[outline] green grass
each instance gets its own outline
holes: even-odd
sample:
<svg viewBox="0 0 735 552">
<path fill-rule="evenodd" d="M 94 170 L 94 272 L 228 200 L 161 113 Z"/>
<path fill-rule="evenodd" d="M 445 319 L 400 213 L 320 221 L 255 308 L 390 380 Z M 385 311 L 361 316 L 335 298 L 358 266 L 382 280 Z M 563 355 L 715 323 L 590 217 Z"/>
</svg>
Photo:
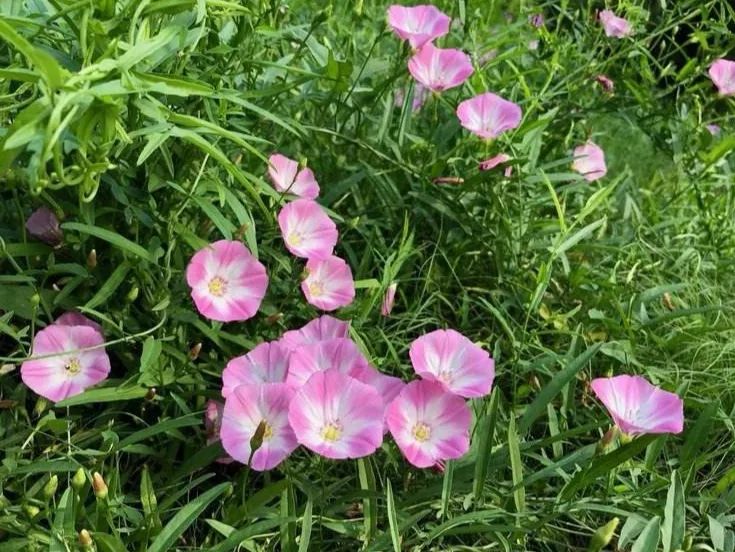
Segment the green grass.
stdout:
<svg viewBox="0 0 735 552">
<path fill-rule="evenodd" d="M 79 530 L 89 529 L 98 550 L 535 550 L 733 551 L 735 362 L 735 198 L 733 189 L 733 101 L 718 98 L 705 72 L 711 61 L 732 51 L 735 12 L 728 1 L 624 2 L 618 7 L 637 27 L 633 40 L 607 40 L 593 17 L 597 2 L 437 2 L 456 22 L 442 44 L 464 48 L 476 60 L 493 49 L 498 54 L 463 86 L 430 100 L 419 113 L 394 105 L 394 91 L 409 84 L 406 48 L 385 28 L 385 2 L 186 0 L 116 1 L 12 0 L 0 5 L 0 355 L 5 368 L 0 379 L 0 550 L 75 550 Z M 322 200 L 340 226 L 339 251 L 361 283 L 357 300 L 339 315 L 352 320 L 353 335 L 379 369 L 409 379 L 408 345 L 417 335 L 450 326 L 487 347 L 497 362 L 493 397 L 474 401 L 473 448 L 443 474 L 412 469 L 389 440 L 376 455 L 361 462 L 331 462 L 299 450 L 280 469 L 264 474 L 212 463 L 222 450 L 206 446 L 201 414 L 206 400 L 218 396 L 225 361 L 315 316 L 298 289 L 302 265 L 285 252 L 274 220 L 280 199 L 264 178 L 267 156 L 275 150 L 308 161 L 323 188 Z M 18 369 L 36 330 L 70 307 L 79 308 L 105 325 L 114 372 L 104 387 L 53 407 L 21 384 Z M 191 254 L 209 240 L 240 236 L 268 267 L 271 284 L 260 316 L 244 324 L 211 324 L 194 311 L 182 273 Z M 685 397 L 686 425 L 682 436 L 644 437 L 599 448 L 610 422 L 587 388 L 592 376 L 636 372 Z M 460 100 L 488 89 L 520 103 L 525 114 L 520 128 L 487 145 L 460 128 L 453 111 Z M 65 247 L 54 251 L 27 236 L 22 225 L 32 209 L 44 203 L 65 214 Z M 590 136 L 605 149 L 608 177 L 591 185 L 570 172 L 571 150 Z M 513 176 L 477 171 L 477 162 L 503 150 L 515 157 Z M 399 283 L 396 308 L 387 320 L 378 314 L 383 290 L 394 280 Z M 91 473 L 102 473 L 110 490 L 106 499 L 94 498 Z M 615 95 L 605 95 L 593 79 L 602 72 L 615 81 Z M 536 31 L 526 17 L 542 10 L 548 26 Z M 465 179 L 462 185 L 434 185 L 440 175 Z M 74 489 L 70 480 L 80 467 L 88 478 Z M 43 492 L 51 473 L 58 476 L 58 491 Z M 711 137 L 704 124 L 719 123 L 723 134 Z M 192 361 L 188 351 L 199 342 L 202 352 Z"/>
</svg>

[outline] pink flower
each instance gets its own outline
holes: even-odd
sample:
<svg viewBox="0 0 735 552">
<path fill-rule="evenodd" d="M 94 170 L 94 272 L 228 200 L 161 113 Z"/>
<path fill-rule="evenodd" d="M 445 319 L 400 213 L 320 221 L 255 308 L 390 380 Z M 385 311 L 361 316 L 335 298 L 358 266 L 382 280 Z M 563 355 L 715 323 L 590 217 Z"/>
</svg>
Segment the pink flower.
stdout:
<svg viewBox="0 0 735 552">
<path fill-rule="evenodd" d="M 471 419 L 470 411 L 462 398 L 449 393 L 439 384 L 424 380 L 411 382 L 405 386 L 396 399 L 389 404 L 386 413 L 386 420 L 388 428 L 403 454 L 410 463 L 419 468 L 427 468 L 446 460 L 459 458 L 465 454 L 469 447 L 469 431 Z"/>
<path fill-rule="evenodd" d="M 612 94 L 614 91 L 614 81 L 602 74 L 595 76 L 596 80 L 600 85 L 605 93 Z"/>
<path fill-rule="evenodd" d="M 281 383 L 265 383 L 253 385 L 245 385 L 237 387 L 225 402 L 220 436 L 224 448 L 234 459 L 259 471 L 274 469 L 299 445 L 288 421 L 288 411 L 294 392 L 288 385 Z M 257 433 L 262 442 L 259 448 L 252 454 L 251 442 Z"/>
<path fill-rule="evenodd" d="M 85 326 L 93 328 L 102 335 L 103 333 L 102 326 L 98 323 L 79 313 L 74 311 L 69 311 L 58 317 L 53 323 L 57 325 L 70 326 Z"/>
<path fill-rule="evenodd" d="M 241 385 L 253 385 L 261 383 L 285 383 L 287 374 L 290 351 L 283 345 L 278 342 L 265 342 L 258 345 L 246 354 L 235 358 L 229 361 L 222 374 L 223 385 L 222 396 L 227 399 L 234 389 Z"/>
<path fill-rule="evenodd" d="M 54 247 L 60 245 L 63 239 L 63 233 L 59 225 L 59 221 L 54 212 L 44 206 L 34 211 L 27 220 L 25 225 L 28 232 L 34 237 Z"/>
<path fill-rule="evenodd" d="M 381 316 L 389 316 L 393 308 L 395 300 L 395 296 L 397 289 L 397 283 L 394 282 L 390 284 L 386 290 L 381 307 Z"/>
<path fill-rule="evenodd" d="M 717 88 L 720 94 L 726 96 L 735 95 L 735 61 L 724 59 L 718 59 L 712 63 L 709 69 L 709 74 L 711 79 Z"/>
<path fill-rule="evenodd" d="M 418 111 L 428 99 L 431 91 L 419 83 L 416 83 L 413 92 L 412 104 L 411 108 L 413 112 Z M 394 102 L 395 107 L 402 107 L 405 100 L 405 93 L 406 89 L 402 88 L 396 90 Z"/>
<path fill-rule="evenodd" d="M 291 352 L 301 345 L 305 345 L 336 338 L 344 338 L 348 336 L 349 330 L 349 322 L 340 320 L 328 315 L 322 315 L 321 317 L 315 318 L 299 329 L 286 331 L 281 338 L 280 342 Z"/>
<path fill-rule="evenodd" d="M 487 171 L 493 169 L 493 168 L 510 160 L 512 158 L 506 154 L 502 153 L 487 159 L 479 163 L 479 170 L 483 171 Z"/>
<path fill-rule="evenodd" d="M 207 446 L 220 441 L 220 432 L 224 406 L 222 402 L 209 399 L 205 407 L 204 422 L 205 426 L 206 440 Z M 225 455 L 216 460 L 219 464 L 229 464 L 234 461 L 230 456 Z"/>
<path fill-rule="evenodd" d="M 487 352 L 458 332 L 451 330 L 436 330 L 418 338 L 411 344 L 409 354 L 414 369 L 418 375 L 424 379 L 440 383 L 449 392 L 466 398 L 481 397 L 489 393 L 494 379 L 494 362 Z"/>
<path fill-rule="evenodd" d="M 432 5 L 421 5 L 410 7 L 398 5 L 391 5 L 387 11 L 388 24 L 399 38 L 408 41 L 413 49 L 421 48 L 425 44 L 448 33 L 451 20 L 448 16 Z"/>
<path fill-rule="evenodd" d="M 223 322 L 242 321 L 249 319 L 257 313 L 268 286 L 268 278 L 265 267 L 252 255 L 245 245 L 238 241 L 219 240 L 196 252 L 190 261 L 186 271 L 187 282 L 191 289 L 191 295 L 198 311 L 209 319 Z"/>
<path fill-rule="evenodd" d="M 529 23 L 534 27 L 539 28 L 543 26 L 545 22 L 543 14 L 539 13 L 537 14 L 533 14 L 529 16 Z"/>
<path fill-rule="evenodd" d="M 354 300 L 355 294 L 354 280 L 349 265 L 341 258 L 334 256 L 321 259 L 310 258 L 306 264 L 307 277 L 302 281 L 301 288 L 308 302 L 319 309 L 330 311 L 349 305 Z"/>
<path fill-rule="evenodd" d="M 353 341 L 347 338 L 337 338 L 308 345 L 303 345 L 294 350 L 290 357 L 286 382 L 294 388 L 298 388 L 304 385 L 314 373 L 331 369 L 347 375 L 353 376 L 357 371 L 369 367 L 368 362 Z"/>
<path fill-rule="evenodd" d="M 372 387 L 378 394 L 382 398 L 384 407 L 383 412 L 383 431 L 387 433 L 387 426 L 385 423 L 385 415 L 387 406 L 397 397 L 406 385 L 400 378 L 395 377 L 384 374 L 368 364 L 354 369 L 350 375 L 359 381 Z"/>
<path fill-rule="evenodd" d="M 300 199 L 286 204 L 278 214 L 278 223 L 287 249 L 295 256 L 310 259 L 323 259 L 331 255 L 338 238 L 338 232 L 335 224 L 328 216 L 320 205 L 311 199 Z"/>
<path fill-rule="evenodd" d="M 431 43 L 427 43 L 409 60 L 408 65 L 409 71 L 416 81 L 435 92 L 440 92 L 461 85 L 474 71 L 469 57 L 460 50 L 452 49 L 442 49 L 434 47 Z"/>
<path fill-rule="evenodd" d="M 24 362 L 21 367 L 21 376 L 24 383 L 36 393 L 48 399 L 56 402 L 81 393 L 86 389 L 106 379 L 110 371 L 110 360 L 103 347 L 104 337 L 100 331 L 86 325 L 66 325 L 52 324 L 37 333 L 33 341 L 31 359 Z"/>
<path fill-rule="evenodd" d="M 611 37 L 622 38 L 632 34 L 632 28 L 630 24 L 626 19 L 617 16 L 610 10 L 602 10 L 599 14 L 599 19 L 603 26 L 606 36 Z"/>
<path fill-rule="evenodd" d="M 604 405 L 621 431 L 630 435 L 668 433 L 682 433 L 684 423 L 683 402 L 676 394 L 664 391 L 654 386 L 641 376 L 620 375 L 615 377 L 594 379 L 591 383 L 592 391 Z"/>
<path fill-rule="evenodd" d="M 305 168 L 299 171 L 297 162 L 280 154 L 274 154 L 269 157 L 269 165 L 268 172 L 276 190 L 283 193 L 291 193 L 298 196 L 309 199 L 315 199 L 319 194 L 319 186 L 311 169 Z"/>
<path fill-rule="evenodd" d="M 719 135 L 721 131 L 721 127 L 719 125 L 715 124 L 706 124 L 705 127 L 711 135 L 715 136 Z"/>
<path fill-rule="evenodd" d="M 484 139 L 494 139 L 507 130 L 514 129 L 521 123 L 522 112 L 519 106 L 496 95 L 488 92 L 479 95 L 460 103 L 456 112 L 462 126 Z"/>
<path fill-rule="evenodd" d="M 572 169 L 584 176 L 585 179 L 590 182 L 595 181 L 605 176 L 607 172 L 604 153 L 600 147 L 589 140 L 586 144 L 576 147 L 573 154 L 574 158 L 572 165 Z"/>
<path fill-rule="evenodd" d="M 381 445 L 383 438 L 383 429 L 382 418 L 384 405 L 382 399 L 372 387 L 336 370 L 315 373 L 297 393 L 291 403 L 289 410 L 289 421 L 299 442 L 311 450 L 328 458 L 341 459 L 363 457 L 373 453 Z"/>
<path fill-rule="evenodd" d="M 513 168 L 511 165 L 508 165 L 504 170 L 504 176 L 505 178 L 509 178 L 512 176 Z"/>
</svg>

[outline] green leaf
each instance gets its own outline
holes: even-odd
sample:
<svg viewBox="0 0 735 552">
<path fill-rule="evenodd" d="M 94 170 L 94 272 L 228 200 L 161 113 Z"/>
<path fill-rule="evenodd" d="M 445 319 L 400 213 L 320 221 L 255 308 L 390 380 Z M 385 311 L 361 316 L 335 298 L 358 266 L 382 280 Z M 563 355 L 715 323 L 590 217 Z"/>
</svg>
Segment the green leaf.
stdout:
<svg viewBox="0 0 735 552">
<path fill-rule="evenodd" d="M 115 269 L 93 297 L 85 304 L 85 308 L 90 309 L 94 309 L 101 305 L 105 304 L 112 296 L 123 282 L 132 266 L 123 260 Z"/>
<path fill-rule="evenodd" d="M 99 552 L 128 552 L 128 550 L 119 538 L 119 537 L 107 534 L 95 532 L 92 536 Z"/>
<path fill-rule="evenodd" d="M 152 426 L 136 432 L 127 437 L 119 442 L 117 446 L 118 450 L 124 450 L 125 447 L 144 440 L 156 435 L 174 430 L 183 427 L 188 427 L 201 424 L 201 415 L 197 413 L 187 415 L 177 418 L 167 420 L 156 424 Z"/>
<path fill-rule="evenodd" d="M 660 540 L 660 518 L 656 516 L 647 523 L 647 524 L 635 542 L 630 552 L 655 552 L 658 548 Z"/>
<path fill-rule="evenodd" d="M 184 532 L 201 514 L 213 501 L 225 492 L 232 485 L 228 482 L 224 482 L 201 494 L 178 511 L 176 515 L 168 522 L 147 550 L 147 552 L 167 552 L 173 549 L 175 542 Z"/>
<path fill-rule="evenodd" d="M 108 242 L 119 249 L 128 252 L 149 262 L 155 262 L 156 258 L 144 248 L 136 243 L 112 231 L 96 226 L 80 223 L 69 222 L 61 224 L 61 228 L 65 230 L 75 231 L 93 236 Z"/>
<path fill-rule="evenodd" d="M 309 552 L 309 547 L 313 520 L 312 517 L 312 511 L 313 503 L 311 499 L 308 499 L 304 509 L 298 552 Z"/>
<path fill-rule="evenodd" d="M 484 502 L 484 487 L 487 476 L 490 454 L 492 450 L 492 442 L 495 431 L 499 400 L 499 392 L 497 386 L 492 392 L 489 405 L 485 415 L 481 418 L 474 436 L 474 443 L 477 448 L 477 454 L 474 466 L 473 495 L 477 504 L 480 505 Z"/>
<path fill-rule="evenodd" d="M 63 84 L 64 78 L 66 72 L 50 54 L 34 46 L 12 28 L 9 23 L 0 18 L 0 38 L 4 39 L 24 55 L 36 68 L 40 72 L 43 79 L 52 90 L 60 88 Z"/>
<path fill-rule="evenodd" d="M 671 476 L 671 484 L 668 491 L 664 514 L 662 530 L 664 552 L 674 552 L 682 547 L 684 539 L 686 518 L 684 493 L 678 472 L 674 470 Z"/>
<path fill-rule="evenodd" d="M 389 528 L 393 550 L 395 552 L 401 552 L 401 540 L 399 531 L 398 522 L 392 487 L 391 480 L 386 478 L 386 503 Z"/>
<path fill-rule="evenodd" d="M 138 386 L 120 385 L 122 386 L 97 388 L 89 389 L 78 395 L 68 398 L 56 403 L 56 407 L 65 407 L 76 406 L 84 404 L 93 404 L 120 401 L 139 399 L 145 396 L 148 392 L 147 388 Z"/>
<path fill-rule="evenodd" d="M 66 552 L 68 549 L 68 544 L 73 543 L 76 539 L 75 524 L 75 515 L 74 492 L 72 488 L 68 487 L 63 494 L 56 507 L 56 512 L 54 519 L 51 542 L 49 548 L 49 552 Z"/>
<path fill-rule="evenodd" d="M 151 336 L 148 336 L 144 342 L 141 357 L 139 370 L 142 374 L 146 372 L 157 365 L 160 356 L 162 351 L 162 343 Z"/>
<path fill-rule="evenodd" d="M 140 489 L 141 502 L 146 520 L 147 528 L 154 534 L 158 533 L 162 526 L 157 507 L 157 500 L 153 486 L 147 466 L 144 466 L 141 474 Z"/>
<path fill-rule="evenodd" d="M 525 494 L 525 489 L 523 485 L 523 465 L 521 459 L 519 441 L 514 416 L 511 414 L 508 427 L 508 450 L 510 459 L 513 489 L 513 494 L 516 510 L 520 515 L 526 510 Z"/>
<path fill-rule="evenodd" d="M 376 483 L 374 474 L 367 458 L 359 458 L 357 461 L 360 488 L 369 495 L 363 501 L 363 510 L 365 529 L 365 541 L 369 543 L 373 538 L 377 531 L 377 506 Z"/>
</svg>

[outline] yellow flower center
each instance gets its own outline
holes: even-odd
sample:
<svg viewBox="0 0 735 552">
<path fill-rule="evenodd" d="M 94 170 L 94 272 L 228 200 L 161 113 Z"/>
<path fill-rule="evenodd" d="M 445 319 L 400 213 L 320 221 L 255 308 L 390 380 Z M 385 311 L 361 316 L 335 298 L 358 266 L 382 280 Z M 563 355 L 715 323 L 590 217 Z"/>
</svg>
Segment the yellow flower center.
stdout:
<svg viewBox="0 0 735 552">
<path fill-rule="evenodd" d="M 452 380 L 452 375 L 451 371 L 447 370 L 441 370 L 438 375 L 438 379 L 442 382 L 446 384 L 450 384 Z"/>
<path fill-rule="evenodd" d="M 81 371 L 81 365 L 78 359 L 76 357 L 71 359 L 66 363 L 64 367 L 67 374 L 71 376 L 75 375 Z"/>
<path fill-rule="evenodd" d="M 324 426 L 321 432 L 321 437 L 327 441 L 334 442 L 339 440 L 341 436 L 342 432 L 342 427 L 339 423 L 331 422 Z"/>
<path fill-rule="evenodd" d="M 267 441 L 271 439 L 273 436 L 273 429 L 271 425 L 264 421 L 263 422 L 264 426 L 263 437 L 263 441 Z"/>
<path fill-rule="evenodd" d="M 302 235 L 297 232 L 292 232 L 288 235 L 287 239 L 288 243 L 292 246 L 296 247 L 300 246 L 303 240 L 302 239 Z"/>
<path fill-rule="evenodd" d="M 324 287 L 321 281 L 309 282 L 308 287 L 309 291 L 312 297 L 318 297 L 324 294 Z"/>
<path fill-rule="evenodd" d="M 428 441 L 431 435 L 431 429 L 426 423 L 420 422 L 413 426 L 412 432 L 413 436 L 417 441 L 422 443 Z"/>
<path fill-rule="evenodd" d="M 227 287 L 227 283 L 222 277 L 216 276 L 209 281 L 208 285 L 208 289 L 210 294 L 216 297 L 221 297 L 225 294 Z"/>
</svg>

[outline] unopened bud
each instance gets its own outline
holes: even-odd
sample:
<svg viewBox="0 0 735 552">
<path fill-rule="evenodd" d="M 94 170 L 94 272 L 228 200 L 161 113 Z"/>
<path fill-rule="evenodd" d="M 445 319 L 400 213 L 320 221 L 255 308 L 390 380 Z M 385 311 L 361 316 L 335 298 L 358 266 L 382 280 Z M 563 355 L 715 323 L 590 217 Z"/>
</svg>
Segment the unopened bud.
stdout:
<svg viewBox="0 0 735 552">
<path fill-rule="evenodd" d="M 47 500 L 54 496 L 58 487 L 58 476 L 54 473 L 49 479 L 42 489 L 42 494 L 43 498 Z"/>
<path fill-rule="evenodd" d="M 30 297 L 30 303 L 33 308 L 37 307 L 40 303 L 41 299 L 40 295 L 37 292 Z"/>
<path fill-rule="evenodd" d="M 34 406 L 33 412 L 36 417 L 40 417 L 41 415 L 46 409 L 48 405 L 48 401 L 46 399 L 39 397 Z"/>
<path fill-rule="evenodd" d="M 257 428 L 250 441 L 251 454 L 254 454 L 262 445 L 265 435 L 269 428 L 267 423 L 262 419 Z"/>
<path fill-rule="evenodd" d="M 92 538 L 90 534 L 86 529 L 82 529 L 79 533 L 79 542 L 80 546 L 87 549 L 91 549 L 93 542 Z"/>
<path fill-rule="evenodd" d="M 618 517 L 614 517 L 613 519 L 595 531 L 592 537 L 588 548 L 589 552 L 598 552 L 608 545 L 612 539 L 620 521 Z"/>
<path fill-rule="evenodd" d="M 157 391 L 155 387 L 154 387 L 149 388 L 149 389 L 144 397 L 146 401 L 151 401 L 156 397 Z"/>
<path fill-rule="evenodd" d="M 73 489 L 78 493 L 84 486 L 87 480 L 85 472 L 83 468 L 79 468 L 76 472 L 72 479 L 71 484 Z"/>
<path fill-rule="evenodd" d="M 133 286 L 130 290 L 126 296 L 125 300 L 129 303 L 133 303 L 137 298 L 139 294 L 139 290 L 138 286 Z"/>
<path fill-rule="evenodd" d="M 106 499 L 108 495 L 108 488 L 103 478 L 99 472 L 93 472 L 92 486 L 95 496 L 100 499 Z"/>
<path fill-rule="evenodd" d="M 97 258 L 96 249 L 92 249 L 89 253 L 87 257 L 87 264 L 88 268 L 93 269 L 97 266 Z"/>
<path fill-rule="evenodd" d="M 192 346 L 188 354 L 189 357 L 192 361 L 197 359 L 198 358 L 202 348 L 202 343 L 200 342 Z"/>
<path fill-rule="evenodd" d="M 24 504 L 22 508 L 26 515 L 31 519 L 35 518 L 40 512 L 40 510 L 37 506 L 29 504 Z"/>
</svg>

